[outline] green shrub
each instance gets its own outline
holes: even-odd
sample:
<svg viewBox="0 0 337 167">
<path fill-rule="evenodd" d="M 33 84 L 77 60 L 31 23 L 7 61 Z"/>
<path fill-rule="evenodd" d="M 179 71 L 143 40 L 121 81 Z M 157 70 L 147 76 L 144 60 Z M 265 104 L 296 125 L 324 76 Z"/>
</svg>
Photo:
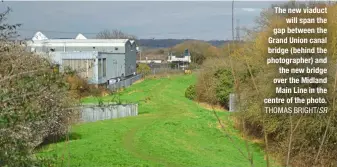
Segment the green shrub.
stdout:
<svg viewBox="0 0 337 167">
<path fill-rule="evenodd" d="M 196 98 L 196 92 L 195 85 L 191 85 L 186 89 L 185 93 L 185 97 L 191 100 L 195 100 Z"/>
<path fill-rule="evenodd" d="M 215 88 L 216 96 L 218 100 L 219 103 L 224 106 L 228 106 L 230 92 L 231 94 L 233 91 L 234 81 L 232 73 L 229 69 L 220 69 L 219 71 L 218 69 L 214 75 L 215 78 L 217 78 L 217 83 Z"/>
<path fill-rule="evenodd" d="M 142 74 L 143 76 L 143 77 L 149 74 L 150 74 L 151 70 L 151 68 L 146 64 L 139 64 L 137 68 L 137 72 L 138 74 Z"/>
<path fill-rule="evenodd" d="M 189 65 L 187 69 L 190 70 L 194 70 L 198 68 L 198 64 L 194 63 L 193 63 L 189 64 Z"/>
<path fill-rule="evenodd" d="M 169 65 L 171 69 L 174 69 L 178 66 L 174 63 L 170 63 Z"/>
</svg>

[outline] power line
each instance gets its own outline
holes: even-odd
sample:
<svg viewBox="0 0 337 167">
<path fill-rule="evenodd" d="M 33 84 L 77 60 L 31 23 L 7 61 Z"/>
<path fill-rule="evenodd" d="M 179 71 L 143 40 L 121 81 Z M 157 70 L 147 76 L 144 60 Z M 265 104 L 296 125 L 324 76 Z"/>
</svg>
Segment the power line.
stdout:
<svg viewBox="0 0 337 167">
<path fill-rule="evenodd" d="M 79 32 L 65 31 L 48 30 L 36 29 L 30 29 L 22 28 L 18 28 L 18 31 L 23 31 L 36 32 L 40 31 L 41 32 L 53 33 L 68 34 L 74 34 L 78 33 L 87 34 L 93 34 L 95 35 L 99 33 L 100 32 L 83 32 L 77 31 Z M 182 32 L 156 32 L 154 33 L 146 33 L 144 34 L 151 35 L 175 35 L 184 33 Z M 205 33 L 214 32 L 214 30 L 201 30 L 199 31 L 194 33 Z M 227 29 L 228 32 L 232 30 L 231 29 Z"/>
<path fill-rule="evenodd" d="M 159 38 L 163 38 L 163 36 L 174 35 L 178 36 L 176 35 L 182 36 L 179 38 L 186 39 L 199 39 L 196 37 L 200 34 L 210 33 L 214 33 L 214 30 L 210 30 L 201 30 L 194 32 L 192 33 L 194 34 L 189 35 L 184 32 L 147 32 L 142 34 L 148 37 L 142 37 L 145 38 L 152 38 L 154 39 Z M 42 29 L 28 28 L 18 28 L 17 30 L 19 34 L 24 32 L 24 31 L 28 32 L 32 32 L 34 33 L 39 31 L 43 33 L 50 33 L 50 35 L 55 36 L 57 35 L 55 34 L 69 34 L 66 36 L 77 34 L 79 33 L 90 36 L 94 36 L 98 34 L 100 32 L 86 32 L 76 31 L 78 32 L 70 31 L 62 31 Z M 231 29 L 224 29 L 228 32 L 224 34 L 226 34 L 229 36 Z M 29 35 L 29 38 L 25 32 L 25 38 L 26 39 L 31 38 Z M 129 34 L 133 34 L 131 33 L 126 33 Z M 49 35 L 47 34 L 46 34 L 47 36 Z M 167 39 L 167 37 L 164 38 Z M 110 29 L 113 30 L 115 29 Z"/>
<path fill-rule="evenodd" d="M 35 29 L 26 29 L 18 28 L 19 31 L 28 31 L 35 32 L 39 31 L 43 32 L 58 33 L 69 33 L 67 34 L 74 33 L 80 33 L 78 32 L 64 31 L 47 30 Z M 98 32 L 92 33 L 94 32 L 81 32 L 84 34 L 98 34 Z"/>
</svg>

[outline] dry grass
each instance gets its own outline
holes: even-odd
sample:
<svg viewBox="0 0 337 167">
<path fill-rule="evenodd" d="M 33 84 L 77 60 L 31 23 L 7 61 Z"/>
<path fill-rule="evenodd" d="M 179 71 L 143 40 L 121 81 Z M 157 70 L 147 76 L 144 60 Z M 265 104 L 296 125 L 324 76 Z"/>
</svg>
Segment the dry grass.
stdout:
<svg viewBox="0 0 337 167">
<path fill-rule="evenodd" d="M 137 84 L 143 82 L 144 80 L 145 79 L 141 79 L 137 81 L 132 84 Z"/>
<path fill-rule="evenodd" d="M 101 95 L 103 97 L 110 95 L 110 92 L 106 90 L 102 90 Z"/>
<path fill-rule="evenodd" d="M 213 109 L 217 111 L 222 111 L 226 112 L 228 111 L 221 106 L 219 105 L 213 105 L 206 103 L 202 102 L 198 102 L 198 106 L 199 105 L 204 108 L 209 110 L 213 110 Z"/>
<path fill-rule="evenodd" d="M 151 75 L 147 76 L 146 78 L 152 79 L 161 78 L 170 78 L 175 76 L 179 76 L 184 74 L 182 70 L 181 72 L 177 73 L 166 73 Z"/>
<path fill-rule="evenodd" d="M 259 144 L 263 144 L 264 142 L 263 138 L 261 138 L 255 137 L 251 135 L 247 135 L 247 134 L 241 131 L 240 135 L 243 140 L 247 140 L 252 142 L 253 143 Z M 234 127 L 237 129 L 241 129 L 242 125 L 242 124 L 238 119 L 237 117 L 233 117 L 232 119 L 234 124 Z"/>
<path fill-rule="evenodd" d="M 142 92 L 138 90 L 133 90 L 135 91 L 132 91 L 126 94 L 128 94 L 128 95 L 138 92 Z"/>
</svg>

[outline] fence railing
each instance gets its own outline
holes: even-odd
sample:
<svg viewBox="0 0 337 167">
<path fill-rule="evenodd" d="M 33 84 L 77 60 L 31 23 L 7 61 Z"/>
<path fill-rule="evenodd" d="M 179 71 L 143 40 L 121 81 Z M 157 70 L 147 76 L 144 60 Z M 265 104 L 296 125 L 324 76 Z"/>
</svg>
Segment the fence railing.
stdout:
<svg viewBox="0 0 337 167">
<path fill-rule="evenodd" d="M 93 122 L 101 120 L 113 119 L 132 116 L 137 116 L 138 114 L 138 104 L 126 104 L 124 105 L 104 105 L 100 106 L 96 105 L 85 105 L 81 106 L 80 111 L 80 120 L 83 122 Z"/>
<path fill-rule="evenodd" d="M 119 90 L 117 89 L 129 87 L 133 83 L 141 79 L 142 75 L 140 74 L 137 75 L 126 79 L 115 83 L 107 86 L 107 88 L 114 91 L 115 90 Z"/>
<path fill-rule="evenodd" d="M 152 68 L 151 70 L 151 74 L 153 75 L 167 73 L 181 73 L 185 72 L 181 69 L 164 68 L 163 68 Z"/>
</svg>

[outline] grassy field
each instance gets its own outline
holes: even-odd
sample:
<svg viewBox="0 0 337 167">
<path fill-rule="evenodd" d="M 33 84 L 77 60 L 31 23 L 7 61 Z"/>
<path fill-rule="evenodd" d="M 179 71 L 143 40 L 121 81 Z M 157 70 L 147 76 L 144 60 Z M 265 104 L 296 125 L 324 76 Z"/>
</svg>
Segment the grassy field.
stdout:
<svg viewBox="0 0 337 167">
<path fill-rule="evenodd" d="M 229 124 L 229 112 L 218 112 L 221 117 L 227 124 L 227 130 L 231 132 L 236 143 L 231 142 L 220 129 L 212 112 L 191 101 L 184 97 L 184 91 L 191 84 L 195 82 L 195 78 L 192 74 L 187 76 L 175 76 L 170 78 L 152 79 L 136 84 L 125 90 L 121 94 L 121 100 L 128 102 L 139 102 L 139 116 L 119 119 L 102 121 L 77 125 L 72 128 L 72 136 L 77 136 L 77 138 L 69 141 L 49 145 L 41 150 L 39 154 L 43 156 L 51 156 L 55 154 L 59 157 L 59 163 L 64 156 L 63 164 L 71 166 L 101 167 L 114 166 L 191 166 L 195 167 L 199 166 L 244 167 L 250 166 L 248 162 L 236 148 L 239 147 L 246 153 L 244 143 L 237 133 Z M 254 154 L 254 161 L 256 167 L 265 166 L 264 155 L 257 145 L 251 144 Z M 82 101 L 88 103 L 97 102 L 97 99 L 91 98 L 87 98 Z M 108 96 L 103 98 L 104 101 L 108 101 L 112 98 Z"/>
</svg>

